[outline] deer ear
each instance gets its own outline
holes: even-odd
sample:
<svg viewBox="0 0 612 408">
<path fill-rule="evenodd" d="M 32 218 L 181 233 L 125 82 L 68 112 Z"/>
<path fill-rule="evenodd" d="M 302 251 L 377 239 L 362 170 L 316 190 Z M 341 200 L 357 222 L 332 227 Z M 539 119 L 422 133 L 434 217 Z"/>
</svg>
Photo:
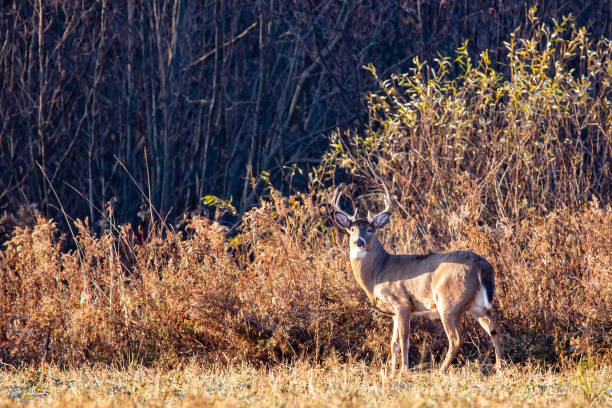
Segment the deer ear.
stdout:
<svg viewBox="0 0 612 408">
<path fill-rule="evenodd" d="M 346 215 L 339 212 L 334 212 L 334 219 L 338 226 L 342 228 L 346 229 L 350 228 L 351 224 L 350 220 Z"/>
<path fill-rule="evenodd" d="M 387 212 L 383 212 L 378 214 L 377 214 L 373 219 L 371 223 L 372 225 L 375 229 L 379 229 L 383 227 L 389 222 L 391 213 Z"/>
</svg>

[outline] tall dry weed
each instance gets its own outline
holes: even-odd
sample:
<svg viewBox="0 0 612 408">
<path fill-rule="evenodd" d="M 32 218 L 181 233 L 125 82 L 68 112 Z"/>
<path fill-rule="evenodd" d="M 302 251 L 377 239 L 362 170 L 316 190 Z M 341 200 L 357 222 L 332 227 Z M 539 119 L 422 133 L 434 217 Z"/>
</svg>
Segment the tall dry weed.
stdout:
<svg viewBox="0 0 612 408">
<path fill-rule="evenodd" d="M 364 134 L 335 135 L 328 155 L 312 176 L 312 190 L 285 198 L 272 189 L 269 199 L 247 212 L 235 232 L 205 218 L 189 218 L 184 232 L 153 226 L 148 233 L 114 224 L 109 209 L 109 228 L 97 236 L 86 222 L 75 222 L 74 249 L 70 249 L 52 221 L 39 218 L 33 227 L 17 227 L 0 253 L 0 359 L 12 363 L 46 359 L 66 363 L 101 361 L 120 363 L 163 361 L 171 363 L 187 355 L 222 361 L 245 359 L 268 362 L 299 358 L 319 359 L 333 353 L 343 358 L 385 358 L 391 322 L 373 311 L 351 275 L 345 240 L 322 209 L 330 197 L 326 182 L 343 171 L 365 190 L 378 186 L 381 179 L 391 188 L 394 199 L 393 221 L 380 237 L 391 252 L 418 252 L 472 249 L 489 259 L 497 270 L 496 311 L 506 333 L 508 356 L 516 361 L 609 354 L 611 325 L 612 219 L 610 176 L 611 118 L 610 113 L 611 43 L 604 39 L 595 44 L 568 19 L 549 29 L 531 17 L 531 38 L 511 38 L 508 44 L 512 77 L 505 81 L 488 65 L 486 52 L 474 66 L 462 48 L 455 62 L 463 67 L 459 76 L 452 77 L 453 62 L 441 58 L 435 67 L 419 63 L 414 72 L 383 82 L 381 94 L 370 96 L 371 122 Z M 442 352 L 447 342 L 439 322 L 414 319 L 412 359 L 423 361 Z M 466 351 L 489 347 L 488 341 L 469 319 L 463 326 L 470 336 Z"/>
</svg>

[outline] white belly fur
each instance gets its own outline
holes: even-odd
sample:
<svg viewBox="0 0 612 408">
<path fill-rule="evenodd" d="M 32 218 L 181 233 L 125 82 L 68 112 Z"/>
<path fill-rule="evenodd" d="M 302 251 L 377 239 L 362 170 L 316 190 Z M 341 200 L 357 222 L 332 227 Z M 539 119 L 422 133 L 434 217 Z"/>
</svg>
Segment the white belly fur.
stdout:
<svg viewBox="0 0 612 408">
<path fill-rule="evenodd" d="M 428 301 L 427 305 L 421 302 L 418 303 L 417 311 L 413 311 L 410 316 L 420 316 L 427 317 L 431 319 L 439 319 L 440 316 L 435 303 L 432 301 Z M 373 294 L 376 299 L 381 301 L 389 305 L 394 310 L 393 302 L 384 295 L 382 286 L 376 286 L 374 289 Z"/>
</svg>

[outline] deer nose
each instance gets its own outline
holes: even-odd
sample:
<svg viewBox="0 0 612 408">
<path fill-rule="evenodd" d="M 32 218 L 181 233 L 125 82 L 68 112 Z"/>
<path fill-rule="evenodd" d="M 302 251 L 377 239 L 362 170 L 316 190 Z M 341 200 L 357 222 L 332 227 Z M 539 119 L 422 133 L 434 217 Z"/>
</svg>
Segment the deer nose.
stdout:
<svg viewBox="0 0 612 408">
<path fill-rule="evenodd" d="M 361 237 L 357 239 L 356 244 L 358 247 L 363 248 L 365 247 L 365 240 Z"/>
</svg>

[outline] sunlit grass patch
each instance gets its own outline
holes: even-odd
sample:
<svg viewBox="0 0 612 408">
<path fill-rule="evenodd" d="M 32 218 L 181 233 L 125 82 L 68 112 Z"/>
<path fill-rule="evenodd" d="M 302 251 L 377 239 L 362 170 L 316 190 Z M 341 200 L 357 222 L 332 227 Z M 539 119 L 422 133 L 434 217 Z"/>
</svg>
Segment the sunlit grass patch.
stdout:
<svg viewBox="0 0 612 408">
<path fill-rule="evenodd" d="M 215 364 L 188 363 L 173 369 L 137 366 L 120 369 L 101 365 L 63 370 L 55 366 L 25 367 L 17 370 L 5 369 L 0 374 L 2 403 L 7 406 L 17 403 L 29 406 L 203 406 L 382 406 L 404 406 L 408 404 L 420 406 L 551 406 L 566 407 L 592 404 L 603 406 L 612 402 L 612 373 L 607 365 L 597 365 L 590 368 L 590 384 L 601 391 L 593 396 L 585 392 L 579 367 L 571 367 L 558 371 L 536 366 L 509 365 L 501 374 L 482 375 L 482 367 L 472 363 L 452 368 L 445 375 L 436 370 L 388 371 L 386 367 L 361 363 L 341 363 L 332 361 L 315 365 L 301 361 L 290 364 L 281 364 L 271 367 L 257 367 L 247 363 Z"/>
</svg>

